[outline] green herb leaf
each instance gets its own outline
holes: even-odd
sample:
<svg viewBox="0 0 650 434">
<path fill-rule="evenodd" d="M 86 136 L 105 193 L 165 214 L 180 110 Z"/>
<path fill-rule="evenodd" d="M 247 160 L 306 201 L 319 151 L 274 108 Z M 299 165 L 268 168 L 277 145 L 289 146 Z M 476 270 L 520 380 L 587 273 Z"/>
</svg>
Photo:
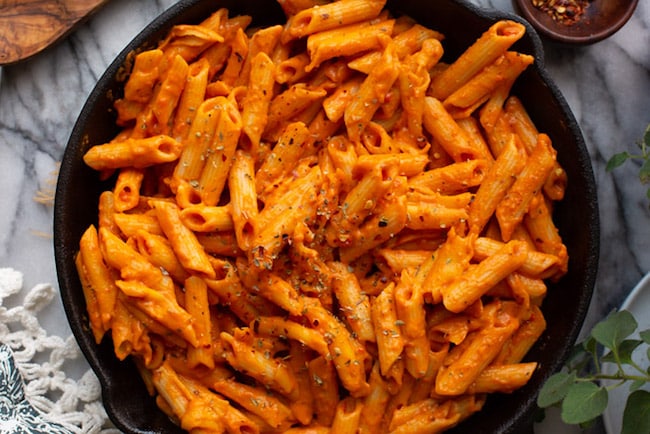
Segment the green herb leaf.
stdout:
<svg viewBox="0 0 650 434">
<path fill-rule="evenodd" d="M 616 154 L 611 157 L 607 163 L 606 167 L 606 171 L 609 172 L 625 163 L 631 156 L 630 152 L 625 151 Z"/>
<path fill-rule="evenodd" d="M 623 421 L 621 434 L 646 434 L 650 433 L 650 392 L 643 390 L 637 390 L 630 394 L 627 401 L 623 415 Z"/>
<path fill-rule="evenodd" d="M 650 329 L 642 331 L 639 334 L 641 339 L 647 344 L 650 344 Z"/>
<path fill-rule="evenodd" d="M 639 389 L 645 385 L 645 381 L 641 380 L 636 380 L 632 382 L 631 381 L 629 388 L 630 392 L 632 392 Z"/>
<path fill-rule="evenodd" d="M 634 363 L 632 359 L 632 354 L 636 348 L 644 342 L 640 340 L 630 339 L 628 340 L 624 340 L 619 346 L 618 350 L 620 362 L 623 364 L 632 364 Z"/>
<path fill-rule="evenodd" d="M 564 399 L 569 389 L 574 383 L 576 379 L 576 374 L 573 372 L 569 373 L 565 372 L 558 372 L 550 377 L 544 384 L 539 393 L 537 400 L 537 405 L 542 408 L 546 408 L 558 403 Z"/>
<path fill-rule="evenodd" d="M 606 389 L 591 382 L 581 382 L 571 385 L 562 403 L 561 412 L 561 417 L 564 422 L 570 424 L 582 424 L 590 421 L 601 415 L 607 405 L 608 399 L 608 393 Z"/>
<path fill-rule="evenodd" d="M 633 333 L 636 329 L 639 326 L 634 317 L 630 312 L 624 310 L 615 312 L 610 315 L 603 321 L 595 325 L 590 334 L 602 345 L 611 350 L 616 350 L 622 341 Z"/>
<path fill-rule="evenodd" d="M 614 350 L 609 352 L 602 357 L 600 361 L 604 362 L 617 363 L 616 355 L 618 357 L 618 361 L 622 364 L 627 364 L 629 365 L 634 363 L 632 359 L 632 354 L 636 348 L 640 346 L 644 342 L 640 340 L 628 339 L 621 342 L 619 346 Z"/>
<path fill-rule="evenodd" d="M 583 342 L 582 346 L 584 350 L 591 354 L 597 354 L 597 342 L 593 337 L 589 337 Z"/>
</svg>

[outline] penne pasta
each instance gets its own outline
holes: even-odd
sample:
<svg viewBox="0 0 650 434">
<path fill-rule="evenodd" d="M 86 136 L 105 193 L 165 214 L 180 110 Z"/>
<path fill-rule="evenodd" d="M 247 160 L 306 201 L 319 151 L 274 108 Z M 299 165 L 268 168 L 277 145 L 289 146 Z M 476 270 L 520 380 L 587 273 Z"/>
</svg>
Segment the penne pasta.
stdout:
<svg viewBox="0 0 650 434">
<path fill-rule="evenodd" d="M 556 281 L 568 271 L 569 255 L 551 215 L 555 201 L 563 197 L 567 179 L 548 135 L 538 129 L 513 91 L 518 77 L 536 59 L 513 48 L 525 29 L 520 23 L 499 20 L 455 58 L 446 52 L 445 35 L 385 9 L 385 0 L 278 0 L 287 22 L 251 28 L 251 16 L 231 16 L 225 7 L 192 24 L 175 25 L 156 47 L 136 54 L 121 97 L 114 104 L 120 130 L 111 141 L 90 146 L 83 159 L 108 186 L 98 199 L 97 223 L 81 234 L 76 262 L 93 338 L 99 344 L 108 334 L 119 361 L 131 357 L 159 408 L 185 431 L 196 433 L 432 433 L 450 429 L 481 409 L 490 394 L 514 392 L 536 375 L 536 361 L 522 362 L 547 327 L 542 308 L 548 281 Z"/>
</svg>

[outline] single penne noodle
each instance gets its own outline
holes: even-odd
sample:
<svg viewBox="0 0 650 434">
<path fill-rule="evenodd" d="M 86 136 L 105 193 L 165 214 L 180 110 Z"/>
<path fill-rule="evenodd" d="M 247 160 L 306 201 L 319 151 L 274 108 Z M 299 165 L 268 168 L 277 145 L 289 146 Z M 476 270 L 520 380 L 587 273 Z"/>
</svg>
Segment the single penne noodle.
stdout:
<svg viewBox="0 0 650 434">
<path fill-rule="evenodd" d="M 197 239 L 206 252 L 210 254 L 228 257 L 236 257 L 242 254 L 242 250 L 238 246 L 236 240 L 236 236 L 233 231 L 227 230 L 229 231 L 224 231 L 205 233 L 196 232 Z"/>
<path fill-rule="evenodd" d="M 190 276 L 184 281 L 185 297 L 185 308 L 193 319 L 193 326 L 196 334 L 198 346 L 189 348 L 188 351 L 188 368 L 191 369 L 201 365 L 210 369 L 214 368 L 214 359 L 211 342 L 211 322 L 207 286 L 204 280 L 196 276 Z"/>
<path fill-rule="evenodd" d="M 290 400 L 288 404 L 297 420 L 304 426 L 309 426 L 314 418 L 315 405 L 314 398 L 311 391 L 311 382 L 314 380 L 309 377 L 308 366 L 309 358 L 302 345 L 295 341 L 289 341 L 288 357 L 287 363 L 295 374 L 296 382 L 296 392 Z"/>
<path fill-rule="evenodd" d="M 462 128 L 460 128 L 453 118 L 446 110 L 441 102 L 435 98 L 427 96 L 424 100 L 423 120 L 423 124 L 426 129 L 453 159 L 456 163 L 481 158 L 481 151 L 473 147 L 471 142 Z"/>
<path fill-rule="evenodd" d="M 154 88 L 154 84 L 159 80 L 160 74 L 159 66 L 163 56 L 162 50 L 158 49 L 154 49 L 141 52 L 135 56 L 134 65 L 124 88 L 124 99 L 128 101 L 144 104 L 148 103 L 153 96 Z"/>
<path fill-rule="evenodd" d="M 347 107 L 344 113 L 344 121 L 349 139 L 355 143 L 359 143 L 361 135 L 379 108 L 385 101 L 388 94 L 398 77 L 399 73 L 399 64 L 395 54 L 395 48 L 394 44 L 391 40 L 383 51 L 380 65 L 371 72 L 362 83 L 355 97 Z"/>
<path fill-rule="evenodd" d="M 552 276 L 556 271 L 559 260 L 556 256 L 538 251 L 529 247 L 527 254 L 527 258 L 518 271 L 531 278 L 539 278 L 544 279 Z M 485 237 L 478 237 L 474 243 L 474 259 L 481 260 L 496 253 L 503 245 L 501 241 Z"/>
<path fill-rule="evenodd" d="M 514 240 L 505 244 L 499 251 L 480 262 L 467 268 L 463 274 L 441 289 L 443 303 L 448 310 L 458 313 L 466 309 L 500 281 L 511 273 L 520 268 L 526 259 L 528 250 L 524 242 Z"/>
<path fill-rule="evenodd" d="M 326 5 L 317 5 L 297 12 L 294 16 L 290 17 L 284 30 L 283 41 L 300 38 L 316 33 L 376 18 L 380 13 L 385 3 L 385 0 L 342 0 L 335 3 L 331 3 Z"/>
<path fill-rule="evenodd" d="M 474 194 L 469 192 L 460 193 L 452 195 L 448 195 L 432 192 L 424 192 L 412 191 L 407 194 L 407 202 L 431 204 L 437 204 L 444 207 L 461 209 L 463 208 L 467 208 L 474 199 Z"/>
<path fill-rule="evenodd" d="M 207 151 L 207 157 L 198 182 L 198 189 L 201 196 L 202 203 L 209 206 L 215 206 L 219 201 L 227 182 L 228 174 L 240 136 L 242 126 L 242 122 L 240 114 L 236 107 L 231 103 L 227 101 L 222 108 L 215 130 L 213 140 Z"/>
<path fill-rule="evenodd" d="M 367 295 L 363 294 L 361 287 L 356 276 L 348 270 L 348 268 L 339 262 L 333 262 L 327 265 L 332 272 L 332 282 L 333 290 L 339 304 L 339 308 L 348 325 L 356 335 L 358 340 L 365 342 L 375 342 L 376 336 L 373 327 L 370 309 L 370 301 Z"/>
<path fill-rule="evenodd" d="M 391 171 L 394 169 L 395 173 L 400 176 L 415 177 L 424 171 L 425 166 L 428 162 L 428 158 L 424 155 L 416 154 L 409 154 L 400 153 L 396 154 L 369 154 L 359 156 L 354 165 L 354 173 L 366 173 L 370 171 L 376 166 L 380 167 L 382 171 Z"/>
<path fill-rule="evenodd" d="M 337 404 L 335 413 L 331 428 L 331 433 L 344 434 L 357 434 L 359 425 L 361 413 L 363 405 L 361 400 L 349 397 L 346 397 Z"/>
<path fill-rule="evenodd" d="M 152 137 L 140 139 L 127 139 L 123 141 L 103 144 L 94 146 L 86 152 L 83 158 L 85 163 L 96 170 L 117 169 L 125 167 L 143 168 L 158 164 L 175 161 L 179 156 L 181 152 L 181 144 L 169 136 L 163 135 L 158 135 Z"/>
<path fill-rule="evenodd" d="M 216 232 L 233 230 L 234 226 L 230 206 L 216 206 L 195 205 L 182 209 L 180 212 L 181 221 L 191 230 L 195 232 Z"/>
<path fill-rule="evenodd" d="M 525 34 L 525 28 L 522 24 L 508 20 L 501 20 L 492 25 L 484 34 L 469 47 L 447 68 L 433 80 L 430 91 L 433 96 L 441 100 L 445 99 L 485 67 L 493 62 Z"/>
<path fill-rule="evenodd" d="M 250 76 L 250 85 L 247 90 L 244 98 L 242 102 L 242 139 L 244 139 L 243 149 L 248 149 L 255 156 L 259 145 L 262 134 L 266 127 L 268 120 L 268 111 L 271 100 L 273 96 L 273 88 L 275 84 L 275 66 L 267 54 L 263 53 L 259 53 L 253 58 Z"/>
<path fill-rule="evenodd" d="M 205 92 L 208 84 L 209 62 L 204 58 L 190 64 L 188 69 L 187 80 L 179 101 L 174 118 L 172 129 L 172 136 L 179 140 L 186 138 L 195 115 L 197 109 L 203 101 L 205 97 Z"/>
<path fill-rule="evenodd" d="M 371 309 L 372 319 L 377 341 L 379 362 L 382 374 L 385 375 L 400 356 L 404 347 L 404 338 L 398 320 L 394 299 L 395 285 L 391 284 L 385 288 L 382 292 L 371 301 Z"/>
<path fill-rule="evenodd" d="M 432 399 L 426 399 L 404 407 L 397 410 L 389 428 L 391 433 L 399 434 L 437 432 L 442 432 L 456 425 L 461 421 L 461 414 L 449 410 L 447 403 L 440 404 L 439 401 Z"/>
<path fill-rule="evenodd" d="M 455 163 L 442 167 L 422 172 L 408 179 L 409 187 L 416 190 L 421 190 L 435 192 L 442 194 L 453 194 L 465 191 L 482 183 L 487 173 L 489 166 L 489 161 L 482 159 L 476 159 L 463 162 Z"/>
<path fill-rule="evenodd" d="M 215 31 L 223 30 L 227 26 L 229 11 L 225 8 L 220 8 L 209 15 L 209 16 L 199 23 L 200 26 Z"/>
<path fill-rule="evenodd" d="M 539 132 L 521 101 L 518 97 L 512 95 L 507 98 L 504 105 L 504 110 L 508 118 L 508 120 L 514 131 L 520 138 L 528 154 L 531 154 L 537 143 L 537 137 Z"/>
<path fill-rule="evenodd" d="M 180 181 L 196 182 L 199 178 L 205 163 L 206 152 L 209 148 L 214 137 L 214 133 L 219 119 L 222 108 L 227 102 L 226 98 L 222 97 L 215 97 L 203 101 L 197 109 L 197 112 L 191 126 L 181 154 L 174 171 L 174 179 L 177 185 Z"/>
<path fill-rule="evenodd" d="M 98 206 L 98 223 L 97 228 L 103 228 L 116 234 L 120 233 L 120 229 L 117 224 L 115 216 L 121 213 L 116 213 L 114 205 L 115 201 L 113 191 L 107 190 L 100 194 Z"/>
<path fill-rule="evenodd" d="M 258 334 L 293 339 L 314 350 L 324 357 L 329 357 L 329 351 L 327 343 L 321 334 L 317 331 L 290 320 L 285 319 L 281 317 L 262 316 L 255 319 L 249 326 Z"/>
<path fill-rule="evenodd" d="M 340 395 L 336 370 L 330 357 L 321 356 L 314 358 L 308 362 L 308 371 L 309 375 L 312 380 L 310 384 L 315 406 L 319 410 L 315 416 L 315 420 L 317 424 L 328 427 L 332 425 Z"/>
<path fill-rule="evenodd" d="M 380 373 L 379 363 L 375 363 L 369 377 L 369 384 L 370 392 L 364 399 L 359 422 L 359 432 L 379 432 L 381 425 L 383 416 L 391 396 L 387 382 Z"/>
<path fill-rule="evenodd" d="M 331 138 L 327 144 L 327 153 L 336 171 L 340 172 L 337 178 L 342 183 L 341 190 L 348 193 L 353 187 L 353 178 L 357 175 L 354 170 L 356 164 L 359 160 L 354 146 L 344 136 L 338 135 Z M 370 166 L 365 173 L 371 173 L 374 166 Z M 361 176 L 361 172 L 357 174 Z"/>
<path fill-rule="evenodd" d="M 164 77 L 160 83 L 160 87 L 154 96 L 151 103 L 151 110 L 156 120 L 156 127 L 161 133 L 165 134 L 171 130 L 171 125 L 172 115 L 177 106 L 185 85 L 189 67 L 187 63 L 181 55 L 175 55 L 164 73 Z"/>
<path fill-rule="evenodd" d="M 240 150 L 237 151 L 229 174 L 228 183 L 231 199 L 232 215 L 237 243 L 240 248 L 245 251 L 250 247 L 255 236 L 257 228 L 255 222 L 258 212 L 257 196 L 255 188 L 254 177 L 254 163 L 252 158 L 249 154 Z"/>
<path fill-rule="evenodd" d="M 490 366 L 485 369 L 468 388 L 468 393 L 509 393 L 521 387 L 527 383 L 535 371 L 538 363 L 532 362 L 524 363 Z"/>
<path fill-rule="evenodd" d="M 111 324 L 117 295 L 117 289 L 113 281 L 113 275 L 103 260 L 97 231 L 92 225 L 84 233 L 80 241 L 80 251 L 79 255 L 87 280 L 91 287 L 97 302 L 97 308 L 104 329 L 108 330 Z"/>
<path fill-rule="evenodd" d="M 409 269 L 405 269 L 400 273 L 400 277 L 394 292 L 395 307 L 398 319 L 402 323 L 401 327 L 405 337 L 414 340 L 424 336 L 426 331 L 426 314 L 424 305 L 423 288 L 418 283 L 415 278 L 415 272 Z M 428 348 L 425 347 L 426 351 L 423 351 L 428 359 Z"/>
<path fill-rule="evenodd" d="M 468 217 L 468 212 L 466 208 L 450 208 L 442 204 L 421 202 L 409 202 L 407 205 L 407 218 L 406 227 L 412 229 L 420 230 L 433 229 L 445 229 L 462 223 L 466 221 Z"/>
<path fill-rule="evenodd" d="M 140 191 L 142 183 L 144 177 L 144 173 L 142 169 L 130 168 L 124 168 L 119 171 L 114 190 L 114 208 L 116 212 L 123 212 L 134 208 L 140 203 Z"/>
<path fill-rule="evenodd" d="M 230 365 L 237 370 L 243 372 L 259 381 L 274 390 L 284 395 L 290 395 L 296 389 L 296 380 L 292 372 L 284 361 L 276 358 L 269 358 L 265 357 L 264 352 L 254 351 L 246 335 L 250 334 L 250 330 L 239 330 L 238 328 L 233 336 L 223 331 L 219 337 L 226 352 L 226 357 Z"/>
<path fill-rule="evenodd" d="M 380 124 L 373 122 L 369 122 L 360 137 L 360 141 L 366 151 L 371 154 L 393 154 L 394 147 L 392 138 Z"/>
<path fill-rule="evenodd" d="M 86 310 L 88 314 L 88 322 L 96 344 L 101 342 L 106 331 L 102 323 L 102 320 L 94 290 L 86 274 L 80 253 L 75 256 L 75 268 L 79 276 L 79 279 L 82 291 L 84 297 Z M 130 350 L 126 349 L 126 354 L 128 354 Z"/>
<path fill-rule="evenodd" d="M 272 183 L 276 183 L 284 175 L 291 172 L 297 165 L 301 157 L 306 154 L 307 140 L 309 135 L 309 131 L 305 124 L 301 122 L 293 122 L 287 126 L 279 137 L 277 142 L 271 151 L 265 157 L 256 173 L 256 188 L 258 192 L 263 193 Z"/>
<path fill-rule="evenodd" d="M 516 78 L 512 78 L 497 85 L 493 91 L 490 94 L 484 105 L 479 109 L 478 116 L 478 122 L 488 131 L 492 129 L 496 124 L 498 120 L 503 114 L 503 106 L 510 93 L 511 88 Z"/>
<path fill-rule="evenodd" d="M 180 216 L 180 210 L 175 204 L 160 200 L 152 200 L 152 205 L 156 211 L 156 215 L 163 231 L 170 242 L 173 249 L 180 262 L 185 268 L 208 278 L 215 278 L 215 272 L 205 252 L 193 232 L 188 229 L 182 222 Z"/>
<path fill-rule="evenodd" d="M 383 248 L 376 251 L 378 256 L 384 259 L 393 272 L 397 274 L 401 273 L 404 269 L 411 268 L 415 269 L 424 263 L 432 254 L 432 250 L 417 249 L 419 250 L 411 250 L 391 248 Z"/>
<path fill-rule="evenodd" d="M 386 41 L 390 36 L 392 32 L 394 24 L 394 20 L 386 20 L 375 23 L 365 22 L 324 31 L 310 35 L 307 40 L 307 49 L 311 60 L 309 65 L 305 68 L 308 72 L 312 71 L 326 61 L 334 58 L 351 56 L 365 52 L 382 48 Z"/>
<path fill-rule="evenodd" d="M 174 26 L 163 41 L 161 41 L 158 47 L 163 51 L 166 57 L 171 58 L 177 55 L 182 57 L 185 61 L 190 62 L 206 49 L 210 46 L 218 42 L 223 42 L 224 38 L 214 30 L 208 27 L 201 25 L 179 24 Z"/>
<path fill-rule="evenodd" d="M 478 151 L 483 159 L 490 163 L 494 161 L 494 157 L 491 152 L 487 142 L 480 127 L 479 121 L 472 117 L 461 118 L 456 120 L 457 125 L 466 132 L 468 138 L 472 144 L 472 147 Z"/>
<path fill-rule="evenodd" d="M 286 59 L 277 64 L 275 72 L 275 81 L 281 84 L 292 84 L 299 81 L 307 76 L 306 66 L 309 64 L 310 60 L 309 55 L 303 52 Z"/>
<path fill-rule="evenodd" d="M 402 65 L 398 81 L 400 93 L 401 105 L 407 117 L 408 128 L 413 135 L 418 138 L 422 136 L 422 123 L 424 111 L 424 99 L 428 88 L 430 84 L 430 77 L 429 72 L 442 56 L 443 52 L 441 43 L 435 38 L 424 40 L 421 50 L 409 56 Z"/>
<path fill-rule="evenodd" d="M 279 399 L 270 395 L 260 388 L 245 385 L 230 379 L 224 379 L 213 384 L 214 390 L 227 398 L 231 399 L 247 410 L 261 418 L 273 428 L 287 428 L 294 421 L 294 417 L 290 409 Z"/>
<path fill-rule="evenodd" d="M 220 81 L 231 87 L 234 87 L 238 77 L 242 74 L 242 70 L 244 61 L 249 55 L 249 39 L 243 28 L 238 28 L 230 44 L 230 52 L 228 56 L 224 70 L 219 77 Z"/>
<path fill-rule="evenodd" d="M 277 274 L 270 272 L 261 272 L 259 278 L 259 282 L 253 285 L 255 290 L 261 296 L 272 302 L 279 307 L 293 315 L 299 315 L 303 313 L 304 305 L 301 296 L 295 288 L 287 281 Z"/>
</svg>

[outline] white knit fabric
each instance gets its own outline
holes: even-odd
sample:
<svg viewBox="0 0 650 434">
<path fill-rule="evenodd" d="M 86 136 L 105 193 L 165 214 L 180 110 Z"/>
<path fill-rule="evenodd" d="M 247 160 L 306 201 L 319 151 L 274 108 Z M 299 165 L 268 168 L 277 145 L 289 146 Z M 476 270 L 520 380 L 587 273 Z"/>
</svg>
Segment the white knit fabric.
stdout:
<svg viewBox="0 0 650 434">
<path fill-rule="evenodd" d="M 23 291 L 23 273 L 10 268 L 0 268 L 0 343 L 4 343 L 12 350 L 17 367 L 23 378 L 25 396 L 35 409 L 39 411 L 45 419 L 60 424 L 74 433 L 93 434 L 116 434 L 120 432 L 110 423 L 101 401 L 101 389 L 97 378 L 90 368 L 78 380 L 69 377 L 65 371 L 66 363 L 81 357 L 82 353 L 72 335 L 65 337 L 51 335 L 39 324 L 38 313 L 51 303 L 57 291 L 49 284 L 40 284 L 27 291 Z M 20 293 L 24 293 L 24 299 L 13 303 L 13 307 L 6 306 L 8 299 L 17 300 Z"/>
</svg>

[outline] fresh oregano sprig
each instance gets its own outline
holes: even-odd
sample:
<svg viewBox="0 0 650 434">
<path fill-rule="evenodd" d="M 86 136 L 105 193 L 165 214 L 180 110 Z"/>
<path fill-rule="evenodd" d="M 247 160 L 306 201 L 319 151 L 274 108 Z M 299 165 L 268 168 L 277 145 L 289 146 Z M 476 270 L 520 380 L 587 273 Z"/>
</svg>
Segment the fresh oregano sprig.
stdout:
<svg viewBox="0 0 650 434">
<path fill-rule="evenodd" d="M 625 151 L 615 154 L 609 159 L 605 170 L 609 172 L 622 165 L 627 161 L 632 160 L 640 160 L 642 163 L 638 174 L 640 182 L 645 185 L 650 184 L 650 123 L 646 129 L 642 140 L 637 144 L 640 150 L 640 154 L 633 154 Z M 647 188 L 646 195 L 650 200 L 650 188 Z"/>
<path fill-rule="evenodd" d="M 545 382 L 538 396 L 537 403 L 540 408 L 547 408 L 551 406 L 560 406 L 562 420 L 568 424 L 586 426 L 605 411 L 608 403 L 609 390 L 629 384 L 629 393 L 624 410 L 621 434 L 631 434 L 650 433 L 650 392 L 640 388 L 650 383 L 650 362 L 646 369 L 632 359 L 632 352 L 640 351 L 647 361 L 650 357 L 650 330 L 639 331 L 639 339 L 630 337 L 638 330 L 638 322 L 628 310 L 615 311 L 594 326 L 590 334 L 586 339 L 575 346 L 563 370 L 553 375 Z M 613 373 L 603 372 L 604 363 L 612 364 L 615 369 Z M 611 380 L 605 384 L 603 380 Z"/>
</svg>

